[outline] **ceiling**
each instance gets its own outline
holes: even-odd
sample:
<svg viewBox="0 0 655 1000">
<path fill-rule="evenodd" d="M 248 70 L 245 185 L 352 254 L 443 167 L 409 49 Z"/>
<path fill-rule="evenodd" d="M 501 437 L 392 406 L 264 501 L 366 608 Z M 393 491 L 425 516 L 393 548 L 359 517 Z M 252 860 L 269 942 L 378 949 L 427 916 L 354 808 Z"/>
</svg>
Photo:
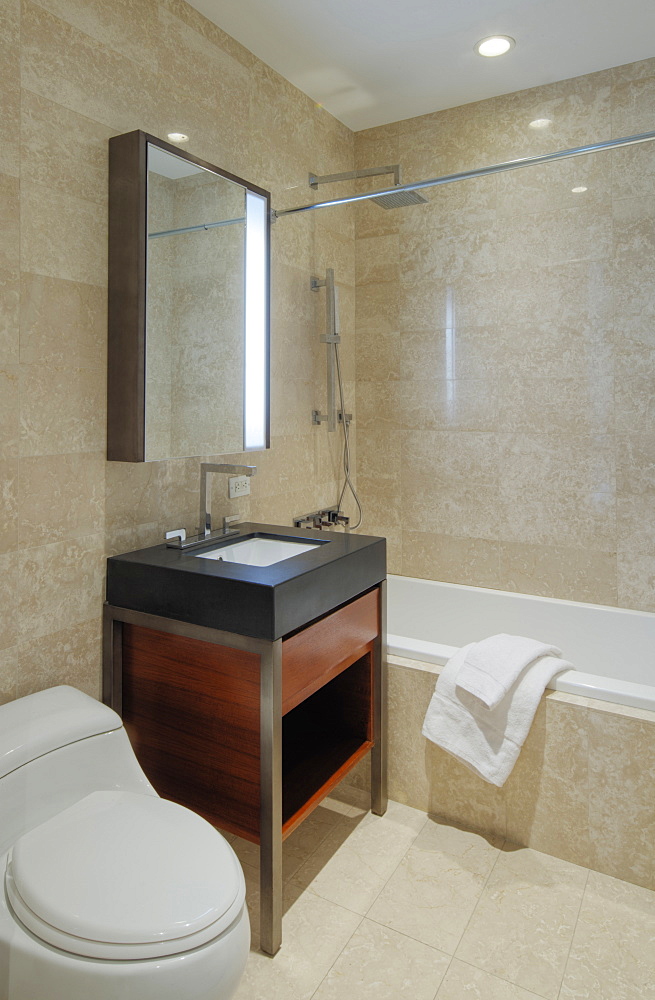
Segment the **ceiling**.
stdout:
<svg viewBox="0 0 655 1000">
<path fill-rule="evenodd" d="M 655 0 L 401 0 L 189 0 L 190 4 L 355 131 L 648 58 L 655 56 Z M 495 33 L 513 36 L 517 46 L 505 56 L 491 59 L 479 57 L 472 48 L 479 39 Z"/>
</svg>

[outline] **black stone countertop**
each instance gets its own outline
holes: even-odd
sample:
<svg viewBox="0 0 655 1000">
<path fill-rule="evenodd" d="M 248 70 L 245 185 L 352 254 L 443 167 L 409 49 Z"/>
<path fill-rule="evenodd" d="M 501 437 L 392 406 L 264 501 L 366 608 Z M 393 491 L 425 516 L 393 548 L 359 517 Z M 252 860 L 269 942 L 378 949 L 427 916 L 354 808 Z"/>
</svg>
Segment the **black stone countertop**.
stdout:
<svg viewBox="0 0 655 1000">
<path fill-rule="evenodd" d="M 179 550 L 162 544 L 109 558 L 107 562 L 107 601 L 111 605 L 258 638 L 273 640 L 288 634 L 380 583 L 386 576 L 386 539 L 379 537 L 245 522 L 238 526 L 239 534 L 223 539 L 212 538 L 203 549 Z M 253 537 L 316 542 L 308 551 L 266 567 L 261 567 L 197 557 L 197 553 Z"/>
</svg>

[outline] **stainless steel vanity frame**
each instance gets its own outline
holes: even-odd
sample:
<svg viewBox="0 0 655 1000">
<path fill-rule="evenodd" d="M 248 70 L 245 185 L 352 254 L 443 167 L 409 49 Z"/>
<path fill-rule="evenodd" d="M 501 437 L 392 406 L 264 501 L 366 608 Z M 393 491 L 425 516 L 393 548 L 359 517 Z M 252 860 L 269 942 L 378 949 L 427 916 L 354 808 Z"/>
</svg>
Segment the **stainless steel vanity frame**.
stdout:
<svg viewBox="0 0 655 1000">
<path fill-rule="evenodd" d="M 260 947 L 268 955 L 275 955 L 281 944 L 282 928 L 282 638 L 270 641 L 130 610 L 106 604 L 103 617 L 103 701 L 122 715 L 122 669 L 123 625 L 127 624 L 240 650 L 257 655 L 260 662 Z M 379 585 L 378 607 L 380 628 L 373 650 L 373 730 L 376 738 L 371 751 L 371 809 L 374 814 L 383 816 L 387 807 L 387 719 L 386 616 L 386 581 Z"/>
</svg>

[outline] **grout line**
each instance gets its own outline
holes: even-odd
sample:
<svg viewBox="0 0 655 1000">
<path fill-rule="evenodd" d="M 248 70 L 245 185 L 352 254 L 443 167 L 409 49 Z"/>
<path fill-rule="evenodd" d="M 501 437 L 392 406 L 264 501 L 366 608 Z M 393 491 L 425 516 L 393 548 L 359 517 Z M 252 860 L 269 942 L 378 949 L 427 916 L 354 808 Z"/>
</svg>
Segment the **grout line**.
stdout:
<svg viewBox="0 0 655 1000">
<path fill-rule="evenodd" d="M 482 972 L 484 975 L 510 986 L 515 990 L 521 990 L 529 997 L 535 1000 L 547 1000 L 544 996 L 526 988 L 518 985 L 503 977 L 476 966 L 470 962 L 460 959 L 456 959 L 453 955 L 453 961 L 456 960 L 461 964 L 477 972 Z M 433 1000 L 437 1000 L 438 994 L 437 995 Z"/>
<path fill-rule="evenodd" d="M 335 959 L 320 981 L 315 990 L 313 991 L 309 1000 L 313 1000 L 313 998 L 317 996 L 318 992 L 328 977 L 335 964 L 338 962 L 350 942 L 359 929 L 366 918 L 362 916 L 359 922 Z"/>
<path fill-rule="evenodd" d="M 590 869 L 587 869 L 587 873 L 576 916 L 569 946 L 564 964 L 557 996 L 560 997 L 563 987 L 567 969 L 569 963 L 572 947 L 580 917 L 581 912 L 588 885 L 590 873 Z"/>
<path fill-rule="evenodd" d="M 497 849 L 496 857 L 490 869 L 482 887 L 480 894 L 477 900 L 455 949 L 453 953 L 454 958 L 468 929 L 486 888 L 498 862 L 504 847 L 508 841 L 506 837 Z"/>
</svg>

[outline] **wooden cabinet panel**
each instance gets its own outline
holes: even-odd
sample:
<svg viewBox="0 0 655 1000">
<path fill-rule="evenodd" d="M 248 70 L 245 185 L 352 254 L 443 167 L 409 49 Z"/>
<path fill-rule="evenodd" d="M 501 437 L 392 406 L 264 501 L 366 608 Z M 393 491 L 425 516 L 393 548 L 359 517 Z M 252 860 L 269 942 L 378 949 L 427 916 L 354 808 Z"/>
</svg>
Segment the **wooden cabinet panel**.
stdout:
<svg viewBox="0 0 655 1000">
<path fill-rule="evenodd" d="M 282 710 L 284 715 L 370 650 L 379 630 L 378 611 L 378 589 L 368 593 L 283 641 L 282 648 Z"/>
<path fill-rule="evenodd" d="M 178 801 L 224 827 L 252 839 L 258 836 L 260 799 L 260 711 L 259 656 L 239 650 L 126 624 L 123 631 L 123 721 L 142 767 L 160 795 Z"/>
<path fill-rule="evenodd" d="M 220 827 L 257 842 L 260 836 L 261 777 L 260 756 L 261 711 L 260 654 L 134 624 L 123 625 L 122 652 L 123 721 L 143 769 L 160 795 L 187 805 Z M 379 625 L 377 588 L 282 641 L 283 835 L 287 835 L 373 745 L 373 652 Z"/>
</svg>

